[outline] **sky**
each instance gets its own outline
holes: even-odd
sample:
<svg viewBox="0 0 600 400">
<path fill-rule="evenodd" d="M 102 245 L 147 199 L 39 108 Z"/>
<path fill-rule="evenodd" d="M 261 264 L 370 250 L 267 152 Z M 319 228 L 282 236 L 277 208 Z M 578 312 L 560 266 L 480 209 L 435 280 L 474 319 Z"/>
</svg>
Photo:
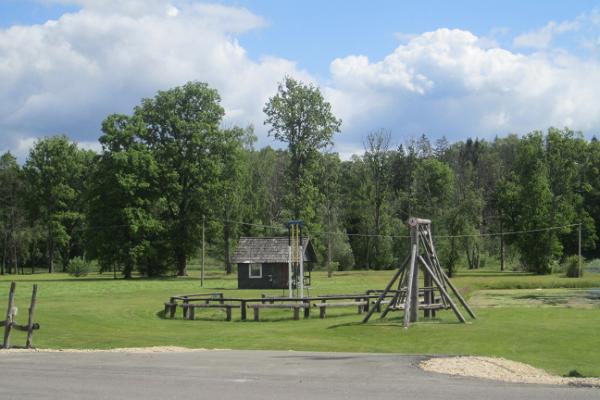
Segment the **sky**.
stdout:
<svg viewBox="0 0 600 400">
<path fill-rule="evenodd" d="M 445 136 L 452 142 L 472 137 L 488 139 L 513 133 L 522 134 L 535 130 L 567 126 L 591 137 L 600 131 L 600 1 L 507 1 L 497 2 L 467 1 L 330 1 L 218 0 L 209 3 L 193 0 L 0 0 L 0 152 L 9 151 L 23 159 L 37 138 L 65 133 L 83 147 L 98 150 L 101 121 L 110 113 L 130 113 L 141 99 L 192 80 L 206 82 L 220 92 L 226 113 L 223 127 L 254 125 L 259 146 L 278 145 L 268 134 L 262 107 L 286 75 L 318 87 L 342 122 L 341 132 L 334 137 L 336 151 L 344 158 L 362 152 L 365 135 L 382 128 L 390 131 L 395 146 L 426 133 L 433 140 Z"/>
</svg>

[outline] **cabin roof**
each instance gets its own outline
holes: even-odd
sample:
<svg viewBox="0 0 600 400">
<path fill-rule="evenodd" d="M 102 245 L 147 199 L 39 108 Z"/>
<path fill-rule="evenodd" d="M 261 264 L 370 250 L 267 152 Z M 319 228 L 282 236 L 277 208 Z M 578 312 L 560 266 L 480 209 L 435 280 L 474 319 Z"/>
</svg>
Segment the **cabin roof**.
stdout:
<svg viewBox="0 0 600 400">
<path fill-rule="evenodd" d="M 239 241 L 234 255 L 231 262 L 242 264 L 249 263 L 288 263 L 288 237 L 242 237 Z M 316 254 L 309 238 L 303 237 L 304 262 L 312 262 L 316 261 Z"/>
</svg>

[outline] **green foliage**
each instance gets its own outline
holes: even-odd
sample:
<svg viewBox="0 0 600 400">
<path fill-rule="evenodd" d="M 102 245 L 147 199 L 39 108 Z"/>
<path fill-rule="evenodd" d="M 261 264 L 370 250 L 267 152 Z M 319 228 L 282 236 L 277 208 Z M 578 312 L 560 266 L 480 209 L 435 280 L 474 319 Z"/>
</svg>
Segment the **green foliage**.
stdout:
<svg viewBox="0 0 600 400">
<path fill-rule="evenodd" d="M 276 139 L 288 144 L 290 162 L 287 168 L 290 188 L 286 200 L 293 219 L 303 219 L 307 222 L 312 223 L 316 222 L 316 208 L 319 194 L 317 189 L 315 180 L 314 163 L 317 156 L 317 151 L 332 144 L 332 135 L 340 130 L 341 120 L 335 118 L 331 110 L 331 105 L 323 99 L 319 89 L 309 85 L 305 85 L 287 76 L 285 81 L 279 85 L 277 94 L 269 99 L 263 109 L 266 116 L 265 124 L 270 126 L 269 133 L 273 135 Z"/>
<path fill-rule="evenodd" d="M 93 154 L 87 151 L 81 150 L 65 136 L 56 136 L 38 140 L 30 152 L 23 169 L 26 183 L 28 209 L 30 218 L 43 227 L 46 258 L 49 272 L 54 271 L 54 262 L 60 258 L 65 269 L 70 258 L 82 252 L 82 229 L 84 225 L 84 214 L 86 205 L 83 196 L 85 192 Z"/>
<path fill-rule="evenodd" d="M 70 275 L 76 277 L 83 277 L 87 275 L 90 271 L 90 265 L 84 258 L 80 257 L 75 257 L 69 261 L 66 272 Z"/>
<path fill-rule="evenodd" d="M 566 258 L 565 259 L 562 264 L 562 268 L 566 276 L 572 278 L 578 278 L 583 276 L 583 268 L 579 266 L 582 262 L 579 256 L 573 255 Z"/>
</svg>

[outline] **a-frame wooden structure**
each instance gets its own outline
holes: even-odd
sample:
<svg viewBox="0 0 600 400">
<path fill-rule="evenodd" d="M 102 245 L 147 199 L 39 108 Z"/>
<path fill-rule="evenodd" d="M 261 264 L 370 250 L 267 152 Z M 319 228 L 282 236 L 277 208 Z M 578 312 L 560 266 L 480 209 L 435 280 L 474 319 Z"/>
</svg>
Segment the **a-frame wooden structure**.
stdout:
<svg viewBox="0 0 600 400">
<path fill-rule="evenodd" d="M 397 310 L 404 311 L 403 327 L 408 328 L 409 324 L 418 320 L 418 311 L 423 309 L 425 317 L 434 317 L 437 310 L 452 309 L 459 321 L 465 323 L 465 319 L 449 292 L 451 291 L 467 313 L 474 319 L 476 316 L 445 273 L 441 266 L 433 243 L 430 220 L 411 217 L 408 222 L 410 230 L 410 253 L 387 286 L 381 293 L 375 304 L 362 321 L 367 322 L 376 310 L 381 310 L 382 305 L 389 299 L 385 308 L 381 314 L 380 318 L 385 317 L 388 312 Z M 421 267 L 424 277 L 424 286 L 419 288 L 419 271 Z M 393 288 L 397 281 L 397 288 Z"/>
</svg>

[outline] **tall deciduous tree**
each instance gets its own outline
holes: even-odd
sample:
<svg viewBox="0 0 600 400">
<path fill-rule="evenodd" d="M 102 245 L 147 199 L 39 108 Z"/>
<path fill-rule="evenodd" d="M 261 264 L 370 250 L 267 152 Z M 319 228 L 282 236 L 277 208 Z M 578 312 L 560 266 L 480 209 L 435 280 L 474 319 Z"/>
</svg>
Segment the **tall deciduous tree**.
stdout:
<svg viewBox="0 0 600 400">
<path fill-rule="evenodd" d="M 224 132 L 218 127 L 224 114 L 218 92 L 204 83 L 190 82 L 183 86 L 160 92 L 153 98 L 144 99 L 141 105 L 135 108 L 134 117 L 143 123 L 138 139 L 148 147 L 156 163 L 157 169 L 156 182 L 165 206 L 165 211 L 161 218 L 164 222 L 169 242 L 175 261 L 178 275 L 187 275 L 187 259 L 199 245 L 199 235 L 202 218 L 215 212 L 214 199 L 218 196 L 223 162 L 223 147 L 226 143 Z"/>
<path fill-rule="evenodd" d="M 267 117 L 264 124 L 270 125 L 269 133 L 277 139 L 288 144 L 290 159 L 288 171 L 291 188 L 287 202 L 293 218 L 302 218 L 312 222 L 315 218 L 315 210 L 318 195 L 314 180 L 314 163 L 317 151 L 332 144 L 332 135 L 340 130 L 341 121 L 334 116 L 329 103 L 325 101 L 319 89 L 310 85 L 305 85 L 287 76 L 285 81 L 279 85 L 277 94 L 269 99 L 263 110 Z"/>
<path fill-rule="evenodd" d="M 145 128 L 143 122 L 138 119 L 124 115 L 111 115 L 103 121 L 102 127 L 103 135 L 100 139 L 103 150 L 96 163 L 87 197 L 89 205 L 88 214 L 88 221 L 90 228 L 87 232 L 87 243 L 90 256 L 98 260 L 103 271 L 120 270 L 126 278 L 130 278 L 135 268 L 145 275 L 152 276 L 165 272 L 167 262 L 169 255 L 164 236 L 166 232 L 160 217 L 164 211 L 157 183 L 158 168 L 149 148 L 139 141 L 140 132 Z"/>
<path fill-rule="evenodd" d="M 83 228 L 84 220 L 81 199 L 89 166 L 88 162 L 91 158 L 89 153 L 79 149 L 65 136 L 56 136 L 39 140 L 30 152 L 24 167 L 27 185 L 29 209 L 33 219 L 38 220 L 45 230 L 46 252 L 46 258 L 49 272 L 54 272 L 54 264 L 58 255 L 62 255 L 63 269 L 68 264 L 70 251 L 74 246 L 74 235 Z"/>
</svg>

